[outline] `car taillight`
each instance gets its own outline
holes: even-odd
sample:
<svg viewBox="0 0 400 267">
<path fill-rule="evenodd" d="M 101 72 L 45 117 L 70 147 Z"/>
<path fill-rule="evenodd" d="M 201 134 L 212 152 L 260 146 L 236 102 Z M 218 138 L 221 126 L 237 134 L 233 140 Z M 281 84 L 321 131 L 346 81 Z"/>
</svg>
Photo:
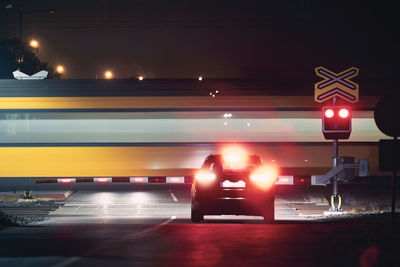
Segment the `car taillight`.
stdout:
<svg viewBox="0 0 400 267">
<path fill-rule="evenodd" d="M 263 167 L 256 169 L 250 176 L 251 181 L 258 187 L 261 189 L 266 190 L 273 186 L 277 179 L 278 175 L 276 168 L 270 167 Z"/>
<path fill-rule="evenodd" d="M 212 182 L 216 179 L 216 177 L 215 173 L 208 171 L 200 170 L 195 176 L 196 181 L 200 182 L 201 183 L 208 184 Z"/>
</svg>

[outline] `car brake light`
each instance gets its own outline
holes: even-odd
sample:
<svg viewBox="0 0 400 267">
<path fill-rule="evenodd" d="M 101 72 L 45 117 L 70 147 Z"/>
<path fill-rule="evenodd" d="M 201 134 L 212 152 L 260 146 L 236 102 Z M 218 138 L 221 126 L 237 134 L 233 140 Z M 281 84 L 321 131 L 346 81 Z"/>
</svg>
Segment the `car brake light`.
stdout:
<svg viewBox="0 0 400 267">
<path fill-rule="evenodd" d="M 213 182 L 216 178 L 216 175 L 213 173 L 209 171 L 200 170 L 195 176 L 196 181 L 200 182 L 201 183 L 209 183 Z"/>
<path fill-rule="evenodd" d="M 275 182 L 277 180 L 278 174 L 276 168 L 270 167 L 262 167 L 257 169 L 251 174 L 250 178 L 253 183 L 258 187 L 261 189 L 266 190 L 270 188 Z"/>
<path fill-rule="evenodd" d="M 244 168 L 248 159 L 248 158 L 247 154 L 245 150 L 239 147 L 225 147 L 222 153 L 224 166 L 225 166 L 229 169 L 240 169 Z"/>
</svg>

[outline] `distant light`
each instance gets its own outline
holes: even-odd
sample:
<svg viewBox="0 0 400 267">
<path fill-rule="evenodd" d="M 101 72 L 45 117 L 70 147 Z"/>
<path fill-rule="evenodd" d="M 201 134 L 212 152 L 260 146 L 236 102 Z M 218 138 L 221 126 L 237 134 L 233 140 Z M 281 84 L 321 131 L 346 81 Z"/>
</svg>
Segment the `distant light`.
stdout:
<svg viewBox="0 0 400 267">
<path fill-rule="evenodd" d="M 34 48 L 38 48 L 39 46 L 39 45 L 38 41 L 33 39 L 33 40 L 30 41 L 30 46 Z"/>
<path fill-rule="evenodd" d="M 13 8 L 13 5 L 10 3 L 6 4 L 4 7 L 5 9 L 9 9 Z"/>
<path fill-rule="evenodd" d="M 215 93 L 218 94 L 219 92 L 219 90 L 216 90 Z"/>
<path fill-rule="evenodd" d="M 308 159 L 303 160 L 306 162 L 308 162 Z"/>
<path fill-rule="evenodd" d="M 104 77 L 107 79 L 112 79 L 113 77 L 113 73 L 109 70 L 108 70 L 104 73 Z"/>
<path fill-rule="evenodd" d="M 212 92 L 209 93 L 211 97 L 213 94 Z"/>
<path fill-rule="evenodd" d="M 232 114 L 230 113 L 226 113 L 222 116 L 225 118 L 229 118 L 232 117 Z"/>
<path fill-rule="evenodd" d="M 247 123 L 248 128 L 250 125 L 250 123 Z"/>
<path fill-rule="evenodd" d="M 224 125 L 227 126 L 229 124 L 226 122 L 224 122 Z"/>
<path fill-rule="evenodd" d="M 277 160 L 273 159 L 270 161 L 274 162 Z"/>
<path fill-rule="evenodd" d="M 200 75 L 198 78 L 199 81 L 202 81 L 203 79 L 202 75 L 201 77 Z"/>
<path fill-rule="evenodd" d="M 62 65 L 58 65 L 56 69 L 59 74 L 65 73 L 64 72 L 64 67 Z"/>
<path fill-rule="evenodd" d="M 215 94 L 213 94 L 212 97 L 215 97 Z"/>
<path fill-rule="evenodd" d="M 138 80 L 142 81 L 144 78 L 144 77 L 140 75 L 139 77 L 138 75 Z"/>
</svg>

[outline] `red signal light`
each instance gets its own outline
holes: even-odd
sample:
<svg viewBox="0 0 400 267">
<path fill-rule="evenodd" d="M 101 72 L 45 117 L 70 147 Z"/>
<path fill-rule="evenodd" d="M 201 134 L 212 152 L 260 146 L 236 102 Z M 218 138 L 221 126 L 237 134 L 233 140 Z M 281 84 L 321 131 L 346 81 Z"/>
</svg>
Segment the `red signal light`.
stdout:
<svg viewBox="0 0 400 267">
<path fill-rule="evenodd" d="M 349 112 L 348 109 L 343 108 L 339 110 L 339 116 L 344 119 L 348 117 L 349 116 Z"/>
<path fill-rule="evenodd" d="M 322 109 L 322 131 L 324 135 L 325 139 L 348 139 L 351 133 L 351 108 L 347 106 L 324 106 Z"/>
<path fill-rule="evenodd" d="M 332 118 L 334 115 L 334 111 L 331 109 L 327 109 L 325 112 L 325 117 L 330 118 Z"/>
</svg>

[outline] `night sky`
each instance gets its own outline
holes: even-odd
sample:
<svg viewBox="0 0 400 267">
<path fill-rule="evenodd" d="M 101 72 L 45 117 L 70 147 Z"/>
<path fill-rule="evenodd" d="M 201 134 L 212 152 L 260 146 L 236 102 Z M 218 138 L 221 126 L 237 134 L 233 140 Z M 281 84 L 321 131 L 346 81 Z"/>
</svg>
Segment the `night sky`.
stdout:
<svg viewBox="0 0 400 267">
<path fill-rule="evenodd" d="M 105 69 L 112 69 L 116 78 L 128 78 L 143 75 L 147 78 L 192 78 L 202 75 L 207 78 L 256 78 L 306 76 L 314 75 L 313 68 L 322 65 L 338 72 L 352 66 L 360 67 L 360 75 L 388 80 L 393 79 L 399 72 L 399 22 L 398 9 L 389 2 L 349 1 L 316 1 L 308 0 L 286 1 L 170 1 L 140 0 L 126 1 L 62 0 L 28 1 L 0 1 L 3 6 L 9 2 L 13 3 L 13 8 L 0 10 L 0 38 L 18 37 L 18 15 L 20 10 L 28 10 L 56 8 L 56 14 L 25 14 L 23 21 L 23 40 L 34 38 L 40 42 L 39 58 L 53 65 L 62 64 L 67 68 L 63 78 L 73 79 L 102 77 Z"/>
</svg>

